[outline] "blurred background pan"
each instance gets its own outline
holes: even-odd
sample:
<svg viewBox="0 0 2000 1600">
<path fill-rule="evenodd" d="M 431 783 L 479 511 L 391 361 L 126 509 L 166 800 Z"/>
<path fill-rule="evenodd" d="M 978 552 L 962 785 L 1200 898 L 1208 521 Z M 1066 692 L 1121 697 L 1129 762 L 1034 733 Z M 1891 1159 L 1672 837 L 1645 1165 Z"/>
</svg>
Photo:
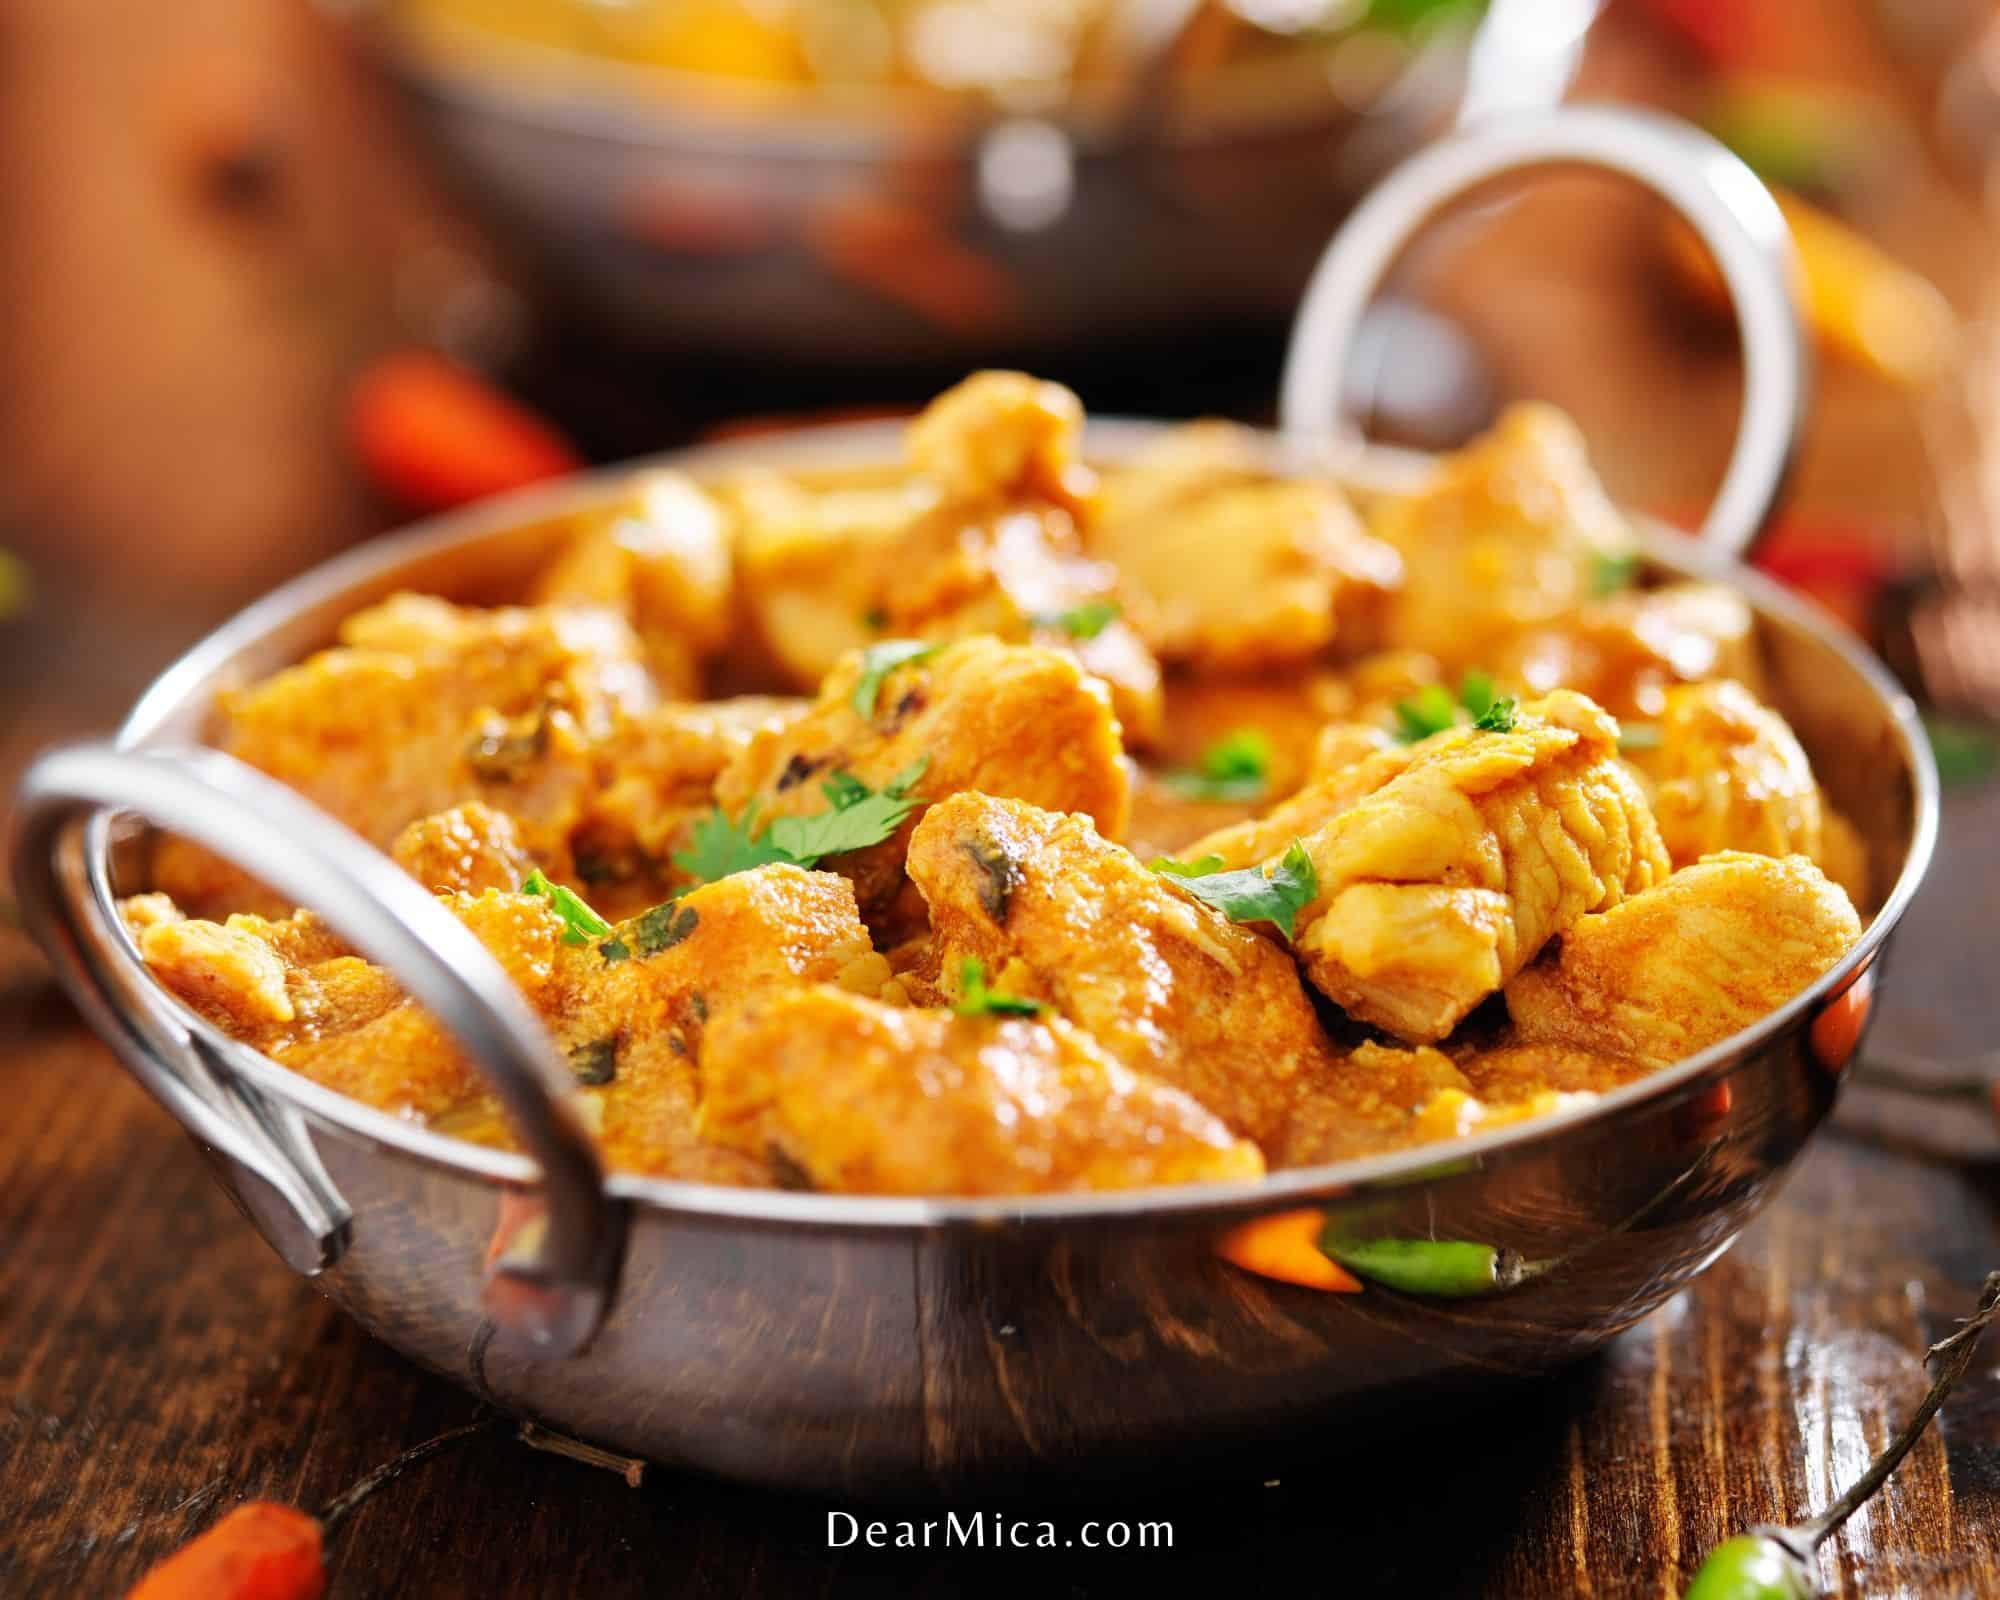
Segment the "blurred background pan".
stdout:
<svg viewBox="0 0 2000 1600">
<path fill-rule="evenodd" d="M 1394 160 L 1454 118 L 1552 104 L 1566 88 L 1598 0 L 791 0 L 347 0 L 342 4 L 472 201 L 559 316 L 622 348 L 859 367 L 1033 360 L 1036 354 L 1215 324 L 1270 322 L 1293 306 L 1329 228 Z"/>
</svg>

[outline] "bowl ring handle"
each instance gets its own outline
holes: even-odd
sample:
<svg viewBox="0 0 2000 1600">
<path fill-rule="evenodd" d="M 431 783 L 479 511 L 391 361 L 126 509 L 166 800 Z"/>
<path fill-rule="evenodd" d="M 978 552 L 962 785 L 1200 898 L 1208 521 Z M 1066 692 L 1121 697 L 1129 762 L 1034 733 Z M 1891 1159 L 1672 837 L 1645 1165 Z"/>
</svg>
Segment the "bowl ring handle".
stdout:
<svg viewBox="0 0 2000 1600">
<path fill-rule="evenodd" d="M 196 1075 L 202 1060 L 228 1078 L 226 1061 L 206 1052 L 167 1048 L 161 1027 L 146 1025 L 136 954 L 109 898 L 107 881 L 83 869 L 82 825 L 109 812 L 129 812 L 199 844 L 314 912 L 362 954 L 394 973 L 404 989 L 455 1037 L 500 1102 L 523 1147 L 539 1166 L 539 1199 L 546 1225 L 522 1229 L 488 1269 L 488 1316 L 549 1356 L 575 1353 L 587 1343 L 610 1306 L 623 1246 L 623 1206 L 607 1194 L 597 1149 L 573 1108 L 574 1081 L 539 1020 L 494 957 L 465 926 L 386 856 L 292 790 L 224 753 L 194 748 L 125 748 L 85 742 L 49 751 L 32 764 L 19 789 L 12 865 L 22 916 L 85 1015 L 194 1136 L 241 1162 L 276 1191 L 297 1222 L 333 1256 L 350 1219 L 314 1158 L 241 1114 L 230 1115 Z"/>
<path fill-rule="evenodd" d="M 1578 105 L 1484 121 L 1425 148 L 1380 183 L 1343 224 L 1314 271 L 1291 336 L 1280 401 L 1281 431 L 1306 452 L 1359 442 L 1342 412 L 1341 379 L 1353 354 L 1358 326 L 1375 289 L 1417 231 L 1452 202 L 1503 176 L 1544 167 L 1595 168 L 1631 178 L 1660 195 L 1698 233 L 1719 266 L 1740 323 L 1744 371 L 1741 420 L 1725 478 L 1699 532 L 1704 546 L 1719 559 L 1738 560 L 1748 552 L 1778 501 L 1805 419 L 1810 369 L 1798 311 L 1800 271 L 1787 224 L 1772 195 L 1748 167 L 1709 135 L 1669 115 L 1605 106 Z"/>
</svg>

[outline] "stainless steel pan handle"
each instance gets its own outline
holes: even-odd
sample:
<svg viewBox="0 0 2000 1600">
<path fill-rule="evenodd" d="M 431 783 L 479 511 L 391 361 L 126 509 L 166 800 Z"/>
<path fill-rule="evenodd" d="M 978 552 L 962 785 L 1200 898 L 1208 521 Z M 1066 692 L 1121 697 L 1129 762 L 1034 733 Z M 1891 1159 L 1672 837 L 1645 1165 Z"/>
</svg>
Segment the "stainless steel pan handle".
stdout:
<svg viewBox="0 0 2000 1600">
<path fill-rule="evenodd" d="M 1709 551 L 1728 560 L 1744 556 L 1769 518 L 1785 480 L 1805 419 L 1809 367 L 1797 309 L 1798 268 L 1787 225 L 1771 194 L 1742 162 L 1711 137 L 1669 116 L 1623 109 L 1575 106 L 1483 122 L 1427 148 L 1383 181 L 1342 226 L 1314 273 L 1292 334 L 1281 396 L 1281 430 L 1305 451 L 1354 438 L 1340 411 L 1341 379 L 1353 352 L 1358 325 L 1380 281 L 1418 230 L 1453 201 L 1503 176 L 1551 166 L 1592 167 L 1634 179 L 1667 200 L 1699 234 L 1717 261 L 1739 318 L 1744 356 L 1744 395 L 1740 427 L 1725 478 L 1699 533 Z"/>
<path fill-rule="evenodd" d="M 46 753 L 29 769 L 19 791 L 13 868 L 21 912 L 79 1006 L 153 1092 L 196 1136 L 239 1161 L 275 1190 L 325 1261 L 340 1249 L 347 1211 L 301 1138 L 293 1140 L 216 1097 L 226 1065 L 196 1048 L 185 1028 L 177 1038 L 130 1004 L 131 968 L 108 896 L 81 868 L 81 825 L 95 814 L 128 810 L 208 848 L 317 914 L 361 952 L 397 975 L 407 992 L 456 1036 L 501 1102 L 522 1144 L 539 1165 L 546 1227 L 522 1230 L 494 1266 L 488 1302 L 493 1318 L 551 1354 L 569 1354 L 585 1345 L 609 1306 L 622 1249 L 623 1209 L 607 1195 L 596 1147 L 568 1103 L 573 1084 L 540 1023 L 493 956 L 427 892 L 361 838 L 279 783 L 222 753 L 197 749 L 122 750 L 106 744 L 81 744 Z"/>
</svg>

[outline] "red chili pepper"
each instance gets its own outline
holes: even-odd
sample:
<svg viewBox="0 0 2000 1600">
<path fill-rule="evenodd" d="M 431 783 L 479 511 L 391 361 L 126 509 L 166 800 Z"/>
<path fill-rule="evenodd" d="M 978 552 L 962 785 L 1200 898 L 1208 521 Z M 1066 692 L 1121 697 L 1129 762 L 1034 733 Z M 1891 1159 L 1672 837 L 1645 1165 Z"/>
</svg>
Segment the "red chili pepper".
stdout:
<svg viewBox="0 0 2000 1600">
<path fill-rule="evenodd" d="M 327 1577 L 322 1555 L 322 1528 L 316 1519 L 292 1508 L 269 1502 L 250 1502 L 235 1509 L 204 1533 L 151 1569 L 129 1593 L 128 1600 L 320 1600 L 326 1591 Z"/>
<path fill-rule="evenodd" d="M 1647 7 L 1659 20 L 1675 30 L 1712 61 L 1725 62 L 1739 58 L 1743 54 L 1749 29 L 1736 0 L 1647 0 Z"/>
<path fill-rule="evenodd" d="M 364 472 L 386 495 L 415 510 L 442 510 L 574 471 L 582 464 L 579 454 L 554 428 L 486 381 L 432 352 L 412 350 L 384 357 L 362 373 L 350 394 L 347 415 L 349 441 Z"/>
<path fill-rule="evenodd" d="M 484 1415 L 422 1441 L 374 1470 L 324 1506 L 318 1518 L 278 1503 L 252 1502 L 239 1507 L 181 1549 L 154 1566 L 129 1593 L 126 1600 L 321 1600 L 328 1584 L 323 1548 L 354 1510 L 409 1469 L 480 1434 L 500 1419 Z M 633 1482 L 632 1464 L 613 1458 Z"/>
</svg>

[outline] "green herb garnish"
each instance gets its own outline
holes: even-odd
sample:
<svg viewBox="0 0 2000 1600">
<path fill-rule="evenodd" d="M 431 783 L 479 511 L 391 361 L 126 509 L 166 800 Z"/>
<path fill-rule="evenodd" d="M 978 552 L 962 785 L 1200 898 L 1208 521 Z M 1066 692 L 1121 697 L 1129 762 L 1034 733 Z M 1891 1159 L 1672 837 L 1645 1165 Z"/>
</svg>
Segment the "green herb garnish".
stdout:
<svg viewBox="0 0 2000 1600">
<path fill-rule="evenodd" d="M 1274 755 L 1268 736 L 1256 728 L 1240 728 L 1225 735 L 1204 749 L 1194 769 L 1165 774 L 1163 782 L 1182 798 L 1211 802 L 1253 802 L 1266 797 Z"/>
<path fill-rule="evenodd" d="M 1440 685 L 1427 685 L 1411 698 L 1398 702 L 1393 709 L 1398 723 L 1397 738 L 1404 744 L 1415 743 L 1457 726 L 1458 707 L 1450 693 Z"/>
<path fill-rule="evenodd" d="M 1500 695 L 1492 677 L 1476 668 L 1464 674 L 1456 698 L 1440 684 L 1426 685 L 1410 698 L 1399 702 L 1393 707 L 1397 723 L 1396 737 L 1404 744 L 1414 743 L 1459 726 L 1461 709 L 1471 714 L 1471 727 L 1483 731 L 1507 732 L 1513 728 L 1518 702 L 1512 697 Z"/>
<path fill-rule="evenodd" d="M 1150 864 L 1150 871 L 1180 877 L 1205 877 L 1222 872 L 1227 864 L 1220 854 L 1210 853 L 1190 861 L 1183 861 L 1162 855 L 1154 858 Z"/>
<path fill-rule="evenodd" d="M 862 672 L 852 691 L 851 704 L 856 713 L 865 718 L 873 717 L 886 675 L 898 668 L 930 657 L 943 648 L 942 643 L 913 640 L 888 640 L 867 647 L 863 654 Z"/>
<path fill-rule="evenodd" d="M 619 1039 L 614 1035 L 571 1048 L 567 1053 L 569 1064 L 578 1084 L 593 1087 L 606 1085 L 615 1079 Z"/>
<path fill-rule="evenodd" d="M 689 848 L 671 857 L 675 866 L 706 883 L 767 864 L 787 863 L 810 869 L 826 857 L 867 848 L 890 838 L 920 801 L 910 793 L 929 765 L 926 755 L 899 773 L 877 792 L 847 772 L 836 772 L 820 785 L 830 804 L 829 811 L 806 816 L 780 816 L 760 831 L 754 802 L 738 821 L 732 821 L 718 807 L 695 823 Z"/>
<path fill-rule="evenodd" d="M 1206 856 L 1193 863 L 1155 862 L 1154 870 L 1238 923 L 1268 922 L 1278 929 L 1288 944 L 1293 940 L 1297 914 L 1318 895 L 1316 870 L 1301 841 L 1295 839 L 1283 857 L 1267 872 L 1261 868 L 1221 871 L 1218 857 Z"/>
<path fill-rule="evenodd" d="M 695 907 L 683 905 L 675 899 L 649 909 L 624 925 L 618 942 L 628 955 L 634 953 L 643 958 L 655 955 L 680 943 L 693 933 L 699 924 L 699 913 Z"/>
<path fill-rule="evenodd" d="M 983 962 L 975 957 L 966 957 L 960 967 L 960 996 L 953 1008 L 958 1014 L 966 1016 L 993 1015 L 1035 1016 L 1045 1009 L 1045 1003 L 1037 1000 L 995 993 L 988 988 Z"/>
<path fill-rule="evenodd" d="M 1488 732 L 1511 732 L 1515 725 L 1517 702 L 1513 697 L 1501 697 L 1492 701 L 1489 706 L 1475 717 L 1472 725 L 1476 730 Z"/>
<path fill-rule="evenodd" d="M 1080 641 L 1088 641 L 1095 638 L 1123 614 L 1118 602 L 1101 599 L 1087 602 L 1063 611 L 1037 614 L 1030 619 L 1034 627 L 1061 631 Z"/>
<path fill-rule="evenodd" d="M 1633 553 L 1612 553 L 1599 551 L 1592 554 L 1589 587 L 1592 597 L 1602 599 L 1617 594 L 1631 585 L 1635 578 L 1639 567 L 1639 557 Z"/>
<path fill-rule="evenodd" d="M 1459 702 L 1476 718 L 1483 715 L 1499 698 L 1498 691 L 1491 677 L 1482 671 L 1476 669 L 1467 671 L 1461 681 L 1459 692 Z"/>
<path fill-rule="evenodd" d="M 1663 745 L 1663 731 L 1659 723 L 1634 721 L 1621 724 L 1618 742 L 1621 753 L 1632 753 L 1656 750 Z"/>
<path fill-rule="evenodd" d="M 580 946 L 612 932 L 612 926 L 571 890 L 552 883 L 538 867 L 531 872 L 520 888 L 522 893 L 546 898 L 565 925 L 562 940 L 567 945 Z"/>
</svg>

